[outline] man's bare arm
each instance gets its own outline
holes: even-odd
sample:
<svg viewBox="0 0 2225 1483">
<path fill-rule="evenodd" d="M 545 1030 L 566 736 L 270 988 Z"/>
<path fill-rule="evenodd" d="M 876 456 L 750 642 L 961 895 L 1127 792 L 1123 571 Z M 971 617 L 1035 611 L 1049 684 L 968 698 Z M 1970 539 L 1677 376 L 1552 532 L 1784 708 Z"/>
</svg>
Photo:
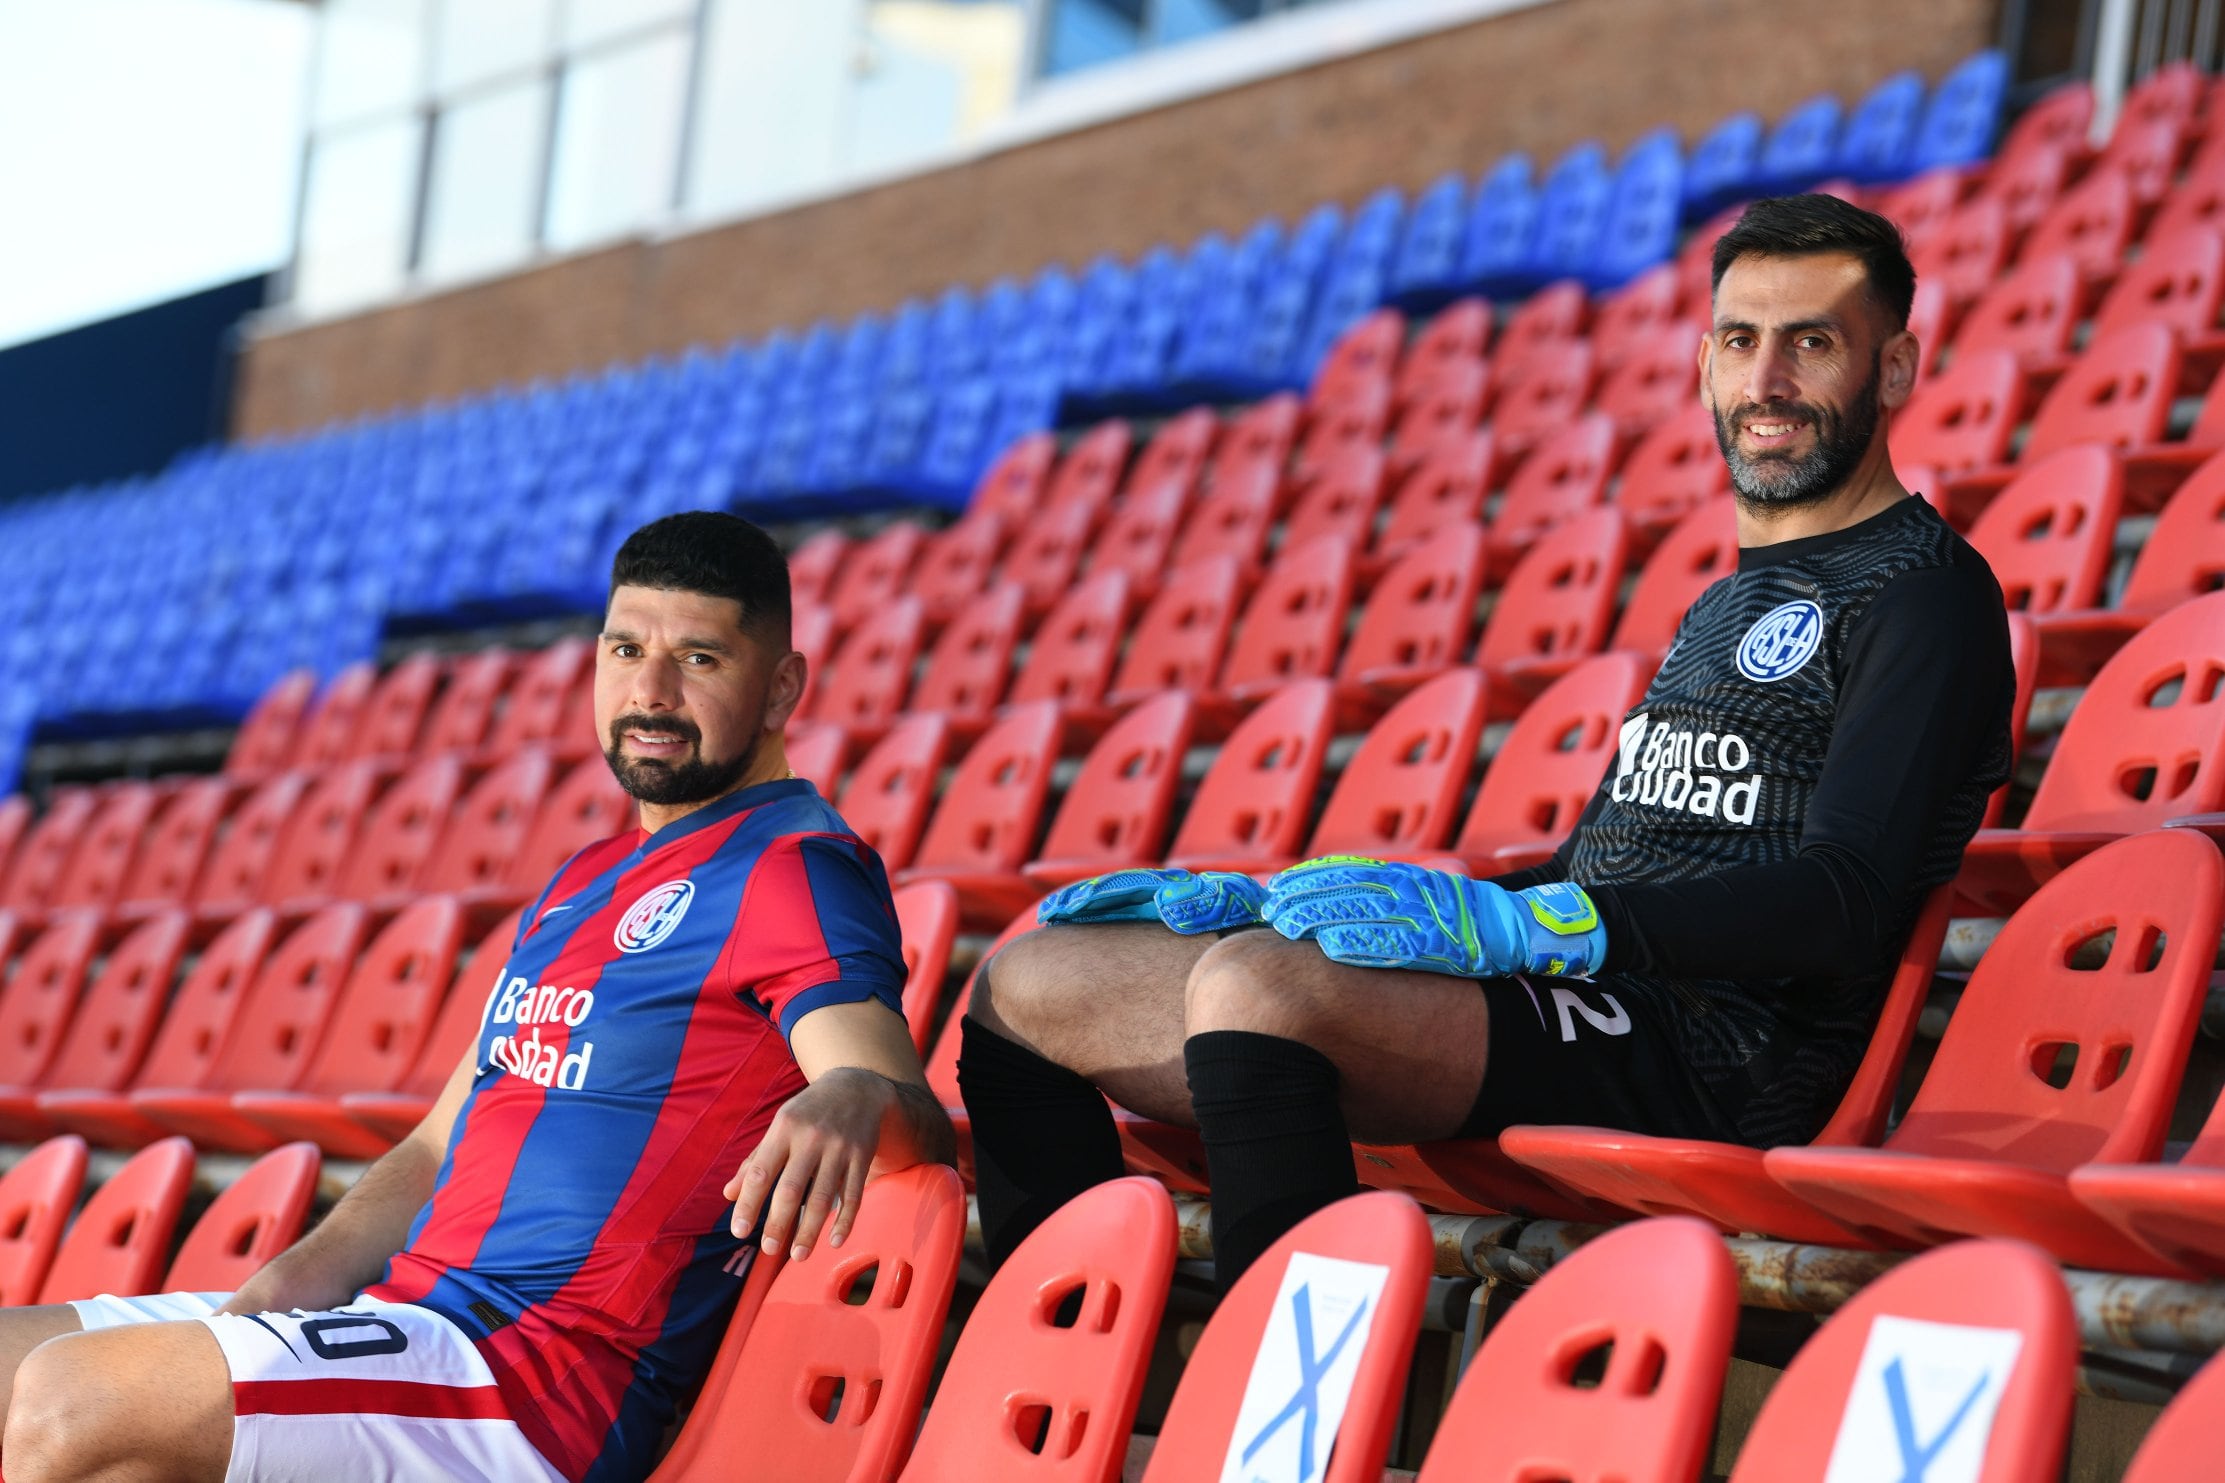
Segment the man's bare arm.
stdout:
<svg viewBox="0 0 2225 1483">
<path fill-rule="evenodd" d="M 455 1120 L 473 1079 L 473 1058 L 467 1051 L 429 1113 L 410 1134 L 372 1165 L 319 1225 L 257 1272 L 226 1304 L 223 1311 L 235 1313 L 342 1308 L 382 1276 L 390 1258 L 403 1247 L 414 1218 L 430 1196 Z"/>
</svg>

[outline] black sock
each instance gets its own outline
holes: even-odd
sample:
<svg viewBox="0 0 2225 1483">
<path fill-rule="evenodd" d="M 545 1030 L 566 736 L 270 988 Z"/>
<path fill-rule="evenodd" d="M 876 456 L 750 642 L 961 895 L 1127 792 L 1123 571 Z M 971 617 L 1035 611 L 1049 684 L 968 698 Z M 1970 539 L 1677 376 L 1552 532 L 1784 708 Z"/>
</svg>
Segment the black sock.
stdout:
<svg viewBox="0 0 2225 1483">
<path fill-rule="evenodd" d="M 1300 1042 L 1250 1031 L 1210 1031 L 1191 1035 L 1184 1044 L 1184 1057 L 1193 1106 L 1206 1151 L 1212 1200 L 1212 1229 L 1217 1278 L 1224 1291 L 1283 1234 L 1312 1213 L 1357 1191 L 1350 1141 L 1338 1100 L 1339 1071 L 1327 1057 Z"/>
<path fill-rule="evenodd" d="M 976 1187 L 986 1250 L 992 1268 L 999 1266 L 1042 1221 L 1083 1190 L 1125 1174 L 1118 1135 L 1109 1108 L 1096 1088 L 1086 1079 L 968 1018 L 962 1018 L 958 1079 L 970 1122 Z"/>
</svg>

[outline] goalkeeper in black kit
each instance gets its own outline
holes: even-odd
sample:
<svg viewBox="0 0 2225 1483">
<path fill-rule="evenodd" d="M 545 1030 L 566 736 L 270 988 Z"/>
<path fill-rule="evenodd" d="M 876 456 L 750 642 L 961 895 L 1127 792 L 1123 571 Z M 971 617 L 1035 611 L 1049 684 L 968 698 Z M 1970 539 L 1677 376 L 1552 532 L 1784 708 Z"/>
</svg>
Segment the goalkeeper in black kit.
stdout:
<svg viewBox="0 0 2225 1483">
<path fill-rule="evenodd" d="M 1894 225 L 1832 196 L 1757 201 L 1714 248 L 1712 320 L 1695 352 L 1738 502 L 1739 566 L 1693 604 L 1655 680 L 1622 725 L 1616 763 L 1549 863 L 1485 882 L 1397 863 L 1334 858 L 1300 864 L 1263 886 L 1242 875 L 1130 870 L 1065 887 L 1041 904 L 1042 929 L 1011 942 L 984 970 L 963 1025 L 959 1077 L 971 1117 L 984 1234 L 998 1260 L 1060 1203 L 1123 1169 L 1105 1095 L 1146 1116 L 1198 1128 L 1209 1163 L 1216 1259 L 1226 1284 L 1300 1218 L 1354 1190 L 1351 1138 L 1390 1144 L 1493 1135 L 1513 1123 L 1581 1123 L 1762 1146 L 1809 1140 L 1853 1076 L 1924 895 L 1953 876 L 1991 793 L 2008 775 L 2014 684 L 2002 595 L 1984 560 L 1893 474 L 1886 423 L 1914 386 L 1919 346 L 1906 328 L 1915 277 Z"/>
</svg>

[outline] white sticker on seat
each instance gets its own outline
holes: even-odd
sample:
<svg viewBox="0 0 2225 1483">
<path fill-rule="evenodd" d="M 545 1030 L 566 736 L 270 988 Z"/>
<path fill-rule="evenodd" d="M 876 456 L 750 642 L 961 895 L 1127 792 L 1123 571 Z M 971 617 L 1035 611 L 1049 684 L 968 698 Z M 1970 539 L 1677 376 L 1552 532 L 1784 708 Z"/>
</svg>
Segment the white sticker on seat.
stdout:
<svg viewBox="0 0 2225 1483">
<path fill-rule="evenodd" d="M 2019 1357 L 2023 1335 L 2016 1330 L 1949 1324 L 1881 1314 L 1874 1320 L 1854 1377 L 1825 1475 L 1825 1483 L 1978 1483 L 1998 1407 Z"/>
<path fill-rule="evenodd" d="M 1324 1475 L 1389 1271 L 1389 1267 L 1299 1252 L 1290 1258 L 1251 1369 L 1221 1474 L 1221 1483 L 1314 1483 Z"/>
</svg>

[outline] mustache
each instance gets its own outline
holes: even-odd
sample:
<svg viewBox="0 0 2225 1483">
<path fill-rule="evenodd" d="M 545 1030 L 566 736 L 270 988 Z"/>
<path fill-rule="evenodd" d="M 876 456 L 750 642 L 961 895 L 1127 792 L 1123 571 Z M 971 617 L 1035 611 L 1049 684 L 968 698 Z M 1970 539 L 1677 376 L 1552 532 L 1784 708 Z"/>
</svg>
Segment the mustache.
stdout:
<svg viewBox="0 0 2225 1483">
<path fill-rule="evenodd" d="M 615 718 L 610 727 L 611 744 L 615 748 L 628 733 L 643 731 L 674 734 L 699 749 L 701 741 L 700 729 L 692 722 L 677 716 L 658 718 L 639 713 L 631 713 Z"/>
</svg>

